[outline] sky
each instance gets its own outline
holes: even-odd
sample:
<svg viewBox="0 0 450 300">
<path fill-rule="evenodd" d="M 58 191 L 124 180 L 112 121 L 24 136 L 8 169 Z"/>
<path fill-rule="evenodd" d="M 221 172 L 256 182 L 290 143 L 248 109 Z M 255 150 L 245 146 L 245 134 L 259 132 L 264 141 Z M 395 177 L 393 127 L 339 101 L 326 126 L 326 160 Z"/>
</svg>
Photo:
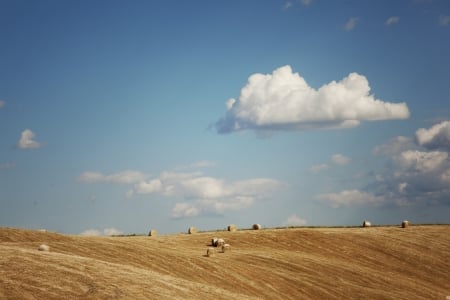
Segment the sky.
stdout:
<svg viewBox="0 0 450 300">
<path fill-rule="evenodd" d="M 67 234 L 100 235 L 146 233 L 153 229 L 163 234 L 186 232 L 191 225 L 203 230 L 224 229 L 231 223 L 246 229 L 259 222 L 263 227 L 360 225 L 365 219 L 374 224 L 400 224 L 405 218 L 412 223 L 450 223 L 450 0 L 359 1 L 292 0 L 202 1 L 118 1 L 0 0 L 0 226 L 50 230 Z"/>
</svg>

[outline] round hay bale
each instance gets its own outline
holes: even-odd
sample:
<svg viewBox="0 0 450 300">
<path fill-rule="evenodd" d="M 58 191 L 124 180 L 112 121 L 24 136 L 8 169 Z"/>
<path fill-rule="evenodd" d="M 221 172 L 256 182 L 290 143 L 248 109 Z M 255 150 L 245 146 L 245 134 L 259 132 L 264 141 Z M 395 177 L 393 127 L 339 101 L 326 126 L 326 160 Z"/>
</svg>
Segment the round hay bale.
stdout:
<svg viewBox="0 0 450 300">
<path fill-rule="evenodd" d="M 225 243 L 224 239 L 220 238 L 216 241 L 215 247 L 222 247 Z"/>
<path fill-rule="evenodd" d="M 218 239 L 219 238 L 215 237 L 211 239 L 211 246 L 217 247 L 217 243 Z"/>
<path fill-rule="evenodd" d="M 362 227 L 370 227 L 371 226 L 371 222 L 370 222 L 366 220 L 365 219 L 362 225 Z"/>
<path fill-rule="evenodd" d="M 402 222 L 402 228 L 407 228 L 409 225 L 409 221 L 405 220 Z"/>
<path fill-rule="evenodd" d="M 260 230 L 261 229 L 261 225 L 259 224 L 253 224 L 252 227 L 253 230 Z"/>
<path fill-rule="evenodd" d="M 148 236 L 157 236 L 157 230 L 152 229 L 151 231 L 150 229 Z"/>
<path fill-rule="evenodd" d="M 190 228 L 189 226 L 188 233 L 190 234 L 194 234 L 198 232 L 197 228 L 196 228 L 192 226 Z"/>
<path fill-rule="evenodd" d="M 223 253 L 231 251 L 231 246 L 228 244 L 224 244 L 223 246 L 222 244 L 221 251 Z"/>
<path fill-rule="evenodd" d="M 46 252 L 50 251 L 50 247 L 49 246 L 45 244 L 41 244 L 38 248 L 39 251 L 48 251 Z"/>
<path fill-rule="evenodd" d="M 227 230 L 231 232 L 233 232 L 237 231 L 237 226 L 233 224 L 229 224 L 231 225 L 228 225 Z"/>
<path fill-rule="evenodd" d="M 211 247 L 209 247 L 208 249 L 207 247 L 206 256 L 209 257 L 210 257 L 214 255 L 215 251 L 215 249 Z"/>
</svg>

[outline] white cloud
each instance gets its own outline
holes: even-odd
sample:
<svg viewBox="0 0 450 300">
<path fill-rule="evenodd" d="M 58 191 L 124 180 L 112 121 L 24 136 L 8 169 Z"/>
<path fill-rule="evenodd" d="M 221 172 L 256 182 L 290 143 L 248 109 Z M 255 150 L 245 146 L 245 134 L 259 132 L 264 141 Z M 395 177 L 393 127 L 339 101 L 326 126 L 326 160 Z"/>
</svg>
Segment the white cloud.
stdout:
<svg viewBox="0 0 450 300">
<path fill-rule="evenodd" d="M 306 220 L 300 217 L 295 214 L 294 214 L 290 216 L 283 222 L 283 226 L 304 226 L 307 222 Z"/>
<path fill-rule="evenodd" d="M 107 235 L 105 236 L 119 235 L 123 234 L 123 232 L 117 229 L 113 228 L 106 228 L 101 231 L 102 230 L 93 229 L 89 229 L 84 231 L 79 235 L 86 236 L 98 236 Z"/>
<path fill-rule="evenodd" d="M 287 1 L 283 6 L 283 9 L 286 10 L 292 7 L 293 5 L 291 1 Z"/>
<path fill-rule="evenodd" d="M 6 102 L 2 100 L 0 100 L 0 108 L 4 107 L 6 104 Z"/>
<path fill-rule="evenodd" d="M 200 172 L 189 173 L 163 172 L 158 178 L 154 178 L 148 181 L 135 184 L 132 190 L 127 193 L 128 197 L 138 194 L 157 194 L 167 197 L 184 198 L 185 202 L 177 203 L 172 211 L 172 216 L 177 218 L 184 217 L 190 217 L 202 214 L 215 213 L 223 213 L 230 210 L 239 210 L 251 206 L 255 200 L 266 197 L 273 191 L 283 186 L 283 184 L 277 180 L 266 178 L 256 178 L 231 182 L 221 179 L 205 176 Z"/>
<path fill-rule="evenodd" d="M 33 149 L 40 148 L 41 146 L 41 144 L 34 140 L 35 136 L 35 135 L 31 130 L 27 129 L 25 129 L 21 134 L 21 136 L 17 144 L 17 147 L 21 149 Z"/>
<path fill-rule="evenodd" d="M 450 23 L 450 16 L 442 15 L 439 18 L 439 24 L 442 26 L 448 26 Z"/>
<path fill-rule="evenodd" d="M 389 17 L 385 22 L 386 27 L 387 26 L 390 26 L 399 22 L 400 18 L 397 16 L 391 16 L 393 17 Z"/>
<path fill-rule="evenodd" d="M 374 148 L 373 152 L 375 155 L 379 155 L 392 156 L 397 155 L 404 151 L 411 149 L 415 149 L 416 147 L 412 139 L 407 137 L 402 136 L 398 136 L 396 137 L 391 139 L 387 142 Z"/>
<path fill-rule="evenodd" d="M 218 133 L 226 133 L 250 129 L 265 131 L 276 130 L 304 130 L 322 128 L 348 128 L 358 126 L 361 121 L 370 121 L 400 119 L 405 119 L 409 117 L 409 109 L 405 103 L 389 103 L 375 98 L 370 92 L 370 87 L 366 77 L 353 72 L 339 82 L 333 81 L 324 85 L 317 90 L 309 86 L 299 74 L 293 72 L 290 66 L 285 66 L 275 70 L 270 74 L 254 74 L 249 77 L 248 82 L 242 89 L 238 100 L 228 101 L 226 116 L 215 123 Z"/>
<path fill-rule="evenodd" d="M 405 137 L 398 137 L 385 144 L 375 148 L 374 154 L 382 155 L 386 156 L 388 162 L 385 166 L 384 170 L 377 175 L 377 182 L 367 187 L 376 194 L 382 194 L 388 203 L 400 206 L 411 205 L 421 205 L 450 204 L 450 171 L 449 138 L 448 134 L 449 130 L 449 122 L 445 121 L 435 125 L 427 129 L 422 128 L 416 131 L 416 140 Z"/>
<path fill-rule="evenodd" d="M 359 20 L 359 18 L 357 17 L 352 17 L 345 23 L 344 28 L 346 31 L 350 31 L 353 30 L 356 26 L 356 25 Z"/>
<path fill-rule="evenodd" d="M 416 137 L 418 144 L 427 148 L 435 149 L 436 148 L 446 148 L 450 149 L 450 121 L 445 121 L 428 128 L 430 129 L 421 128 L 416 131 Z"/>
<path fill-rule="evenodd" d="M 300 0 L 301 4 L 304 4 L 302 5 L 306 6 L 310 5 L 313 1 L 314 0 Z"/>
<path fill-rule="evenodd" d="M 348 157 L 341 154 L 336 154 L 331 157 L 331 161 L 335 164 L 340 165 L 346 165 L 350 163 L 351 159 Z"/>
<path fill-rule="evenodd" d="M 317 174 L 329 168 L 330 167 L 326 164 L 318 164 L 320 165 L 315 165 L 310 167 L 309 170 L 312 173 Z"/>
<path fill-rule="evenodd" d="M 321 194 L 317 196 L 318 200 L 335 208 L 343 206 L 362 205 L 366 205 L 379 206 L 384 202 L 384 198 L 379 196 L 375 196 L 369 193 L 364 192 L 357 190 L 345 190 L 338 193 Z"/>
<path fill-rule="evenodd" d="M 200 215 L 201 211 L 201 209 L 190 203 L 176 203 L 172 210 L 172 217 L 175 218 L 187 218 L 194 217 Z"/>
<path fill-rule="evenodd" d="M 112 183 L 125 184 L 129 184 L 144 181 L 148 176 L 141 172 L 132 170 L 127 170 L 122 172 L 106 175 L 102 173 L 98 172 L 87 171 L 80 175 L 78 179 L 83 182 L 88 183 L 105 182 Z"/>
<path fill-rule="evenodd" d="M 399 156 L 394 157 L 394 159 L 400 168 L 416 172 L 425 173 L 434 172 L 439 170 L 444 164 L 448 159 L 448 153 L 439 151 L 425 152 L 414 150 L 403 151 Z"/>
<path fill-rule="evenodd" d="M 147 182 L 142 181 L 135 185 L 135 187 L 134 191 L 139 194 L 149 194 L 159 192 L 162 190 L 163 186 L 160 180 L 161 179 L 154 179 Z"/>
</svg>

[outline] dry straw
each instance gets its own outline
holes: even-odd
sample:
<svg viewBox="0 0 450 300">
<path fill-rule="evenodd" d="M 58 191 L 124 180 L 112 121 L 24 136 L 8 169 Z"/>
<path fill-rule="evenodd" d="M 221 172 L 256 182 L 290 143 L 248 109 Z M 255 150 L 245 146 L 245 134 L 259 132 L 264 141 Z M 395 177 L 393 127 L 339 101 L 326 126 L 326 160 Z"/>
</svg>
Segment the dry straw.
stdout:
<svg viewBox="0 0 450 300">
<path fill-rule="evenodd" d="M 39 251 L 50 251 L 50 247 L 49 246 L 45 244 L 41 244 L 38 248 Z"/>
<path fill-rule="evenodd" d="M 364 221 L 362 226 L 365 227 L 370 227 L 371 225 L 371 223 L 369 221 L 365 220 Z"/>
<path fill-rule="evenodd" d="M 190 234 L 194 234 L 198 232 L 197 230 L 198 229 L 192 226 L 190 228 L 189 226 L 188 233 Z"/>
<path fill-rule="evenodd" d="M 211 247 L 207 248 L 206 256 L 209 257 L 213 256 L 215 252 L 215 249 Z"/>
<path fill-rule="evenodd" d="M 228 225 L 228 231 L 233 232 L 237 231 L 237 229 L 236 225 L 232 224 Z"/>
<path fill-rule="evenodd" d="M 259 224 L 253 224 L 252 227 L 253 230 L 260 230 L 261 229 L 261 225 Z"/>
<path fill-rule="evenodd" d="M 229 244 L 226 244 L 222 245 L 221 249 L 222 253 L 228 252 L 231 251 L 231 246 Z"/>
<path fill-rule="evenodd" d="M 407 228 L 409 225 L 409 221 L 405 220 L 402 222 L 402 228 Z"/>
</svg>

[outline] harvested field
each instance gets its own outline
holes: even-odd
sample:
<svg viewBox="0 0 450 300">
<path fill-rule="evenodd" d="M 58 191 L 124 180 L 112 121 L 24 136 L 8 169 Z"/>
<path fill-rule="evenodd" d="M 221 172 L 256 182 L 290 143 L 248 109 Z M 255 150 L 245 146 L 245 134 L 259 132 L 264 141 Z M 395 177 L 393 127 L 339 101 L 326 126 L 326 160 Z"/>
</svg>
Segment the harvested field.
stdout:
<svg viewBox="0 0 450 300">
<path fill-rule="evenodd" d="M 183 234 L 174 235 L 114 237 L 90 237 L 61 235 L 56 233 L 6 228 L 0 228 L 0 299 L 218 299 L 444 299 L 450 295 L 450 225 L 417 226 L 413 225 L 404 230 L 400 226 L 361 228 L 301 228 L 225 231 L 219 233 L 234 250 L 207 257 L 206 250 L 217 232 L 201 232 L 195 235 Z M 42 243 L 50 246 L 50 252 L 37 250 Z"/>
</svg>

